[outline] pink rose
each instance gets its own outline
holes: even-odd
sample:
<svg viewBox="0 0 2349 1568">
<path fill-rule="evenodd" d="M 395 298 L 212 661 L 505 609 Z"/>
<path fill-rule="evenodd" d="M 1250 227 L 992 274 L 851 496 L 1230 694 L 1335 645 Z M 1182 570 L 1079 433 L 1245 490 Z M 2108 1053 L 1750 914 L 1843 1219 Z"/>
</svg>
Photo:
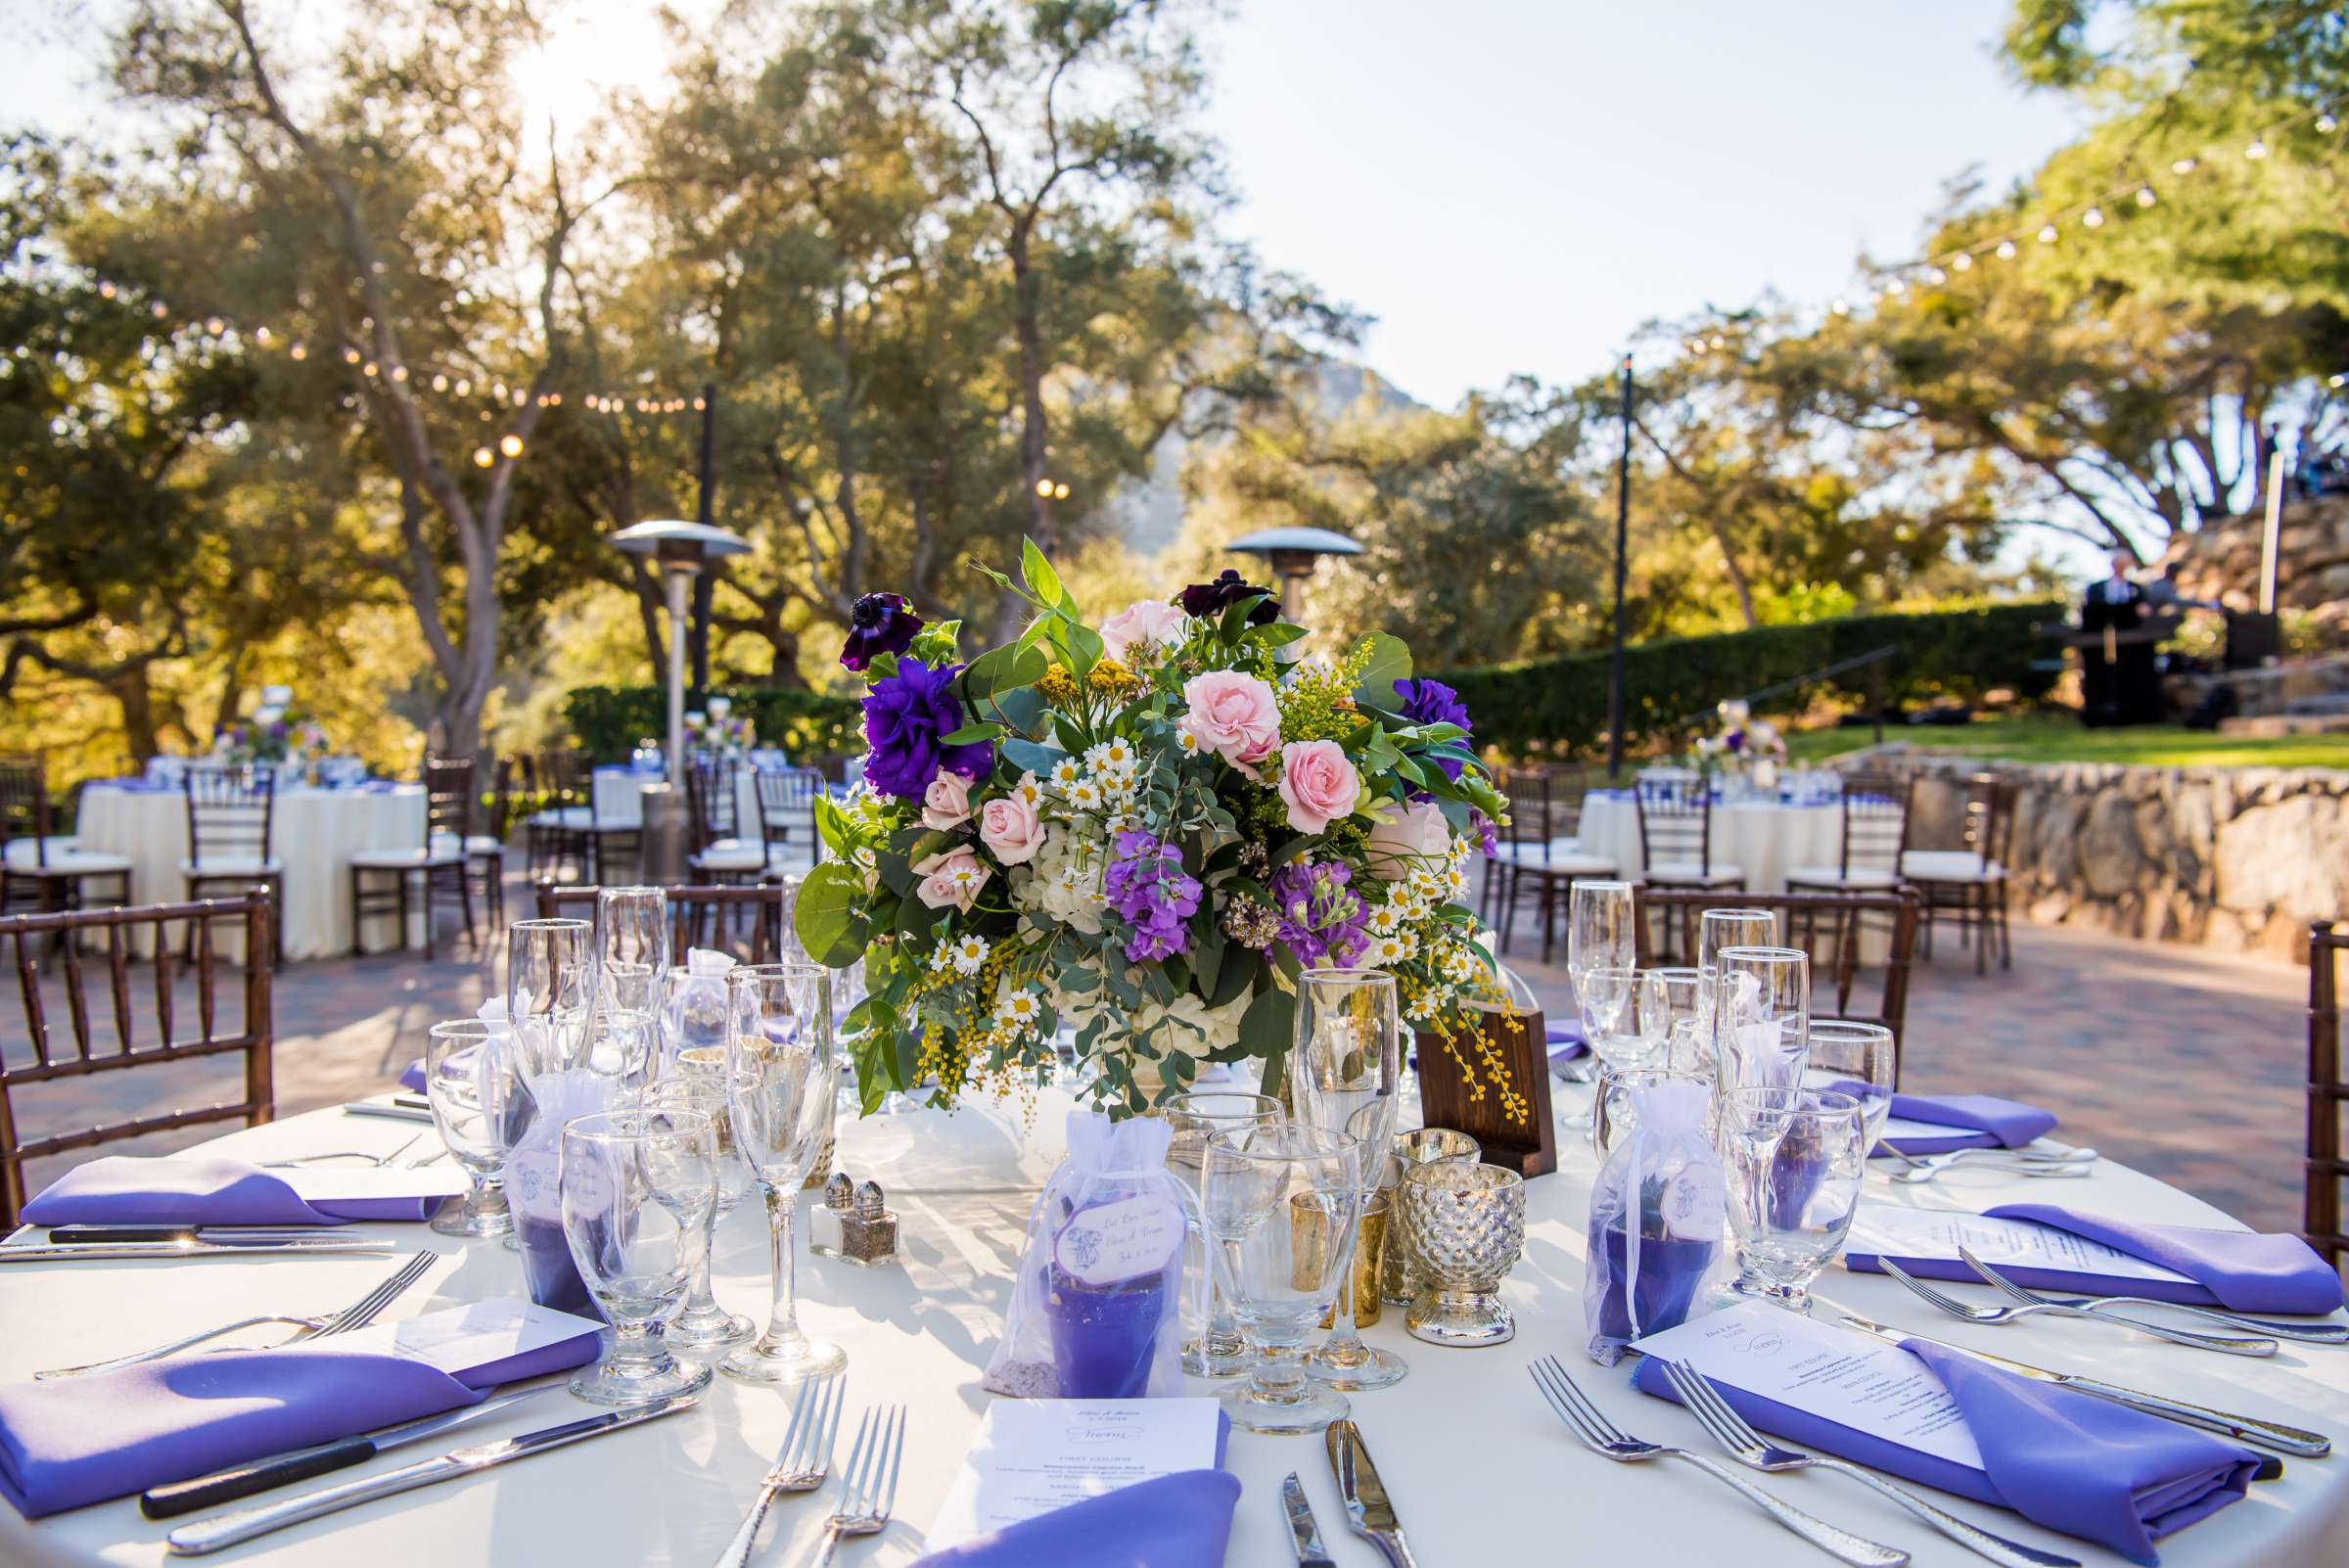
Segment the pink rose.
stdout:
<svg viewBox="0 0 2349 1568">
<path fill-rule="evenodd" d="M 943 769 L 925 790 L 922 822 L 934 831 L 948 831 L 969 819 L 971 812 L 969 798 L 970 782 L 959 774 Z"/>
<path fill-rule="evenodd" d="M 1336 741 L 1292 742 L 1281 748 L 1281 773 L 1276 790 L 1286 806 L 1288 825 L 1302 833 L 1321 833 L 1330 823 L 1352 814 L 1360 794 L 1360 778 Z"/>
<path fill-rule="evenodd" d="M 1135 602 L 1106 621 L 1099 629 L 1108 655 L 1124 663 L 1129 663 L 1128 654 L 1135 646 L 1147 643 L 1165 647 L 1174 646 L 1183 640 L 1186 618 L 1179 608 L 1170 603 L 1144 600 Z"/>
<path fill-rule="evenodd" d="M 967 845 L 925 857 L 909 868 L 919 879 L 915 893 L 925 906 L 935 909 L 951 906 L 965 913 L 991 873 Z"/>
<path fill-rule="evenodd" d="M 979 816 L 979 836 L 988 849 L 1005 865 L 1025 863 L 1036 855 L 1046 837 L 1032 795 L 1024 787 L 1007 796 L 986 802 Z M 1032 774 L 1023 784 L 1034 782 Z"/>
<path fill-rule="evenodd" d="M 1274 690 L 1261 678 L 1234 670 L 1214 670 L 1199 675 L 1186 682 L 1181 692 L 1188 711 L 1177 727 L 1192 737 L 1202 750 L 1215 752 L 1230 763 L 1250 769 L 1270 756 L 1279 745 L 1278 715 Z"/>
<path fill-rule="evenodd" d="M 1366 867 L 1378 880 L 1391 882 L 1405 879 L 1413 870 L 1441 862 L 1449 851 L 1452 836 L 1450 824 L 1433 801 L 1405 806 L 1388 805 L 1378 811 L 1366 843 Z"/>
</svg>

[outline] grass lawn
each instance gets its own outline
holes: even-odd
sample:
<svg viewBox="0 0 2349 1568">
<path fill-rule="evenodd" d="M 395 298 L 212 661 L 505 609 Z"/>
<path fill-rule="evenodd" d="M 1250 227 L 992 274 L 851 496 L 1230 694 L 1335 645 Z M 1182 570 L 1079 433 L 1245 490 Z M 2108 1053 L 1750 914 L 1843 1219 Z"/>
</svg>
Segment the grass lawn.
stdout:
<svg viewBox="0 0 2349 1568">
<path fill-rule="evenodd" d="M 2081 761 L 2177 766 L 2317 766 L 2349 768 L 2349 733 L 2256 739 L 2164 726 L 2090 730 L 2066 716 L 2035 714 L 2012 717 L 1982 718 L 1963 726 L 1886 726 L 1885 739 L 1990 760 L 2035 762 Z M 1817 761 L 1872 744 L 1872 731 L 1866 728 L 1836 728 L 1792 733 L 1788 737 L 1790 754 L 1796 761 Z"/>
</svg>

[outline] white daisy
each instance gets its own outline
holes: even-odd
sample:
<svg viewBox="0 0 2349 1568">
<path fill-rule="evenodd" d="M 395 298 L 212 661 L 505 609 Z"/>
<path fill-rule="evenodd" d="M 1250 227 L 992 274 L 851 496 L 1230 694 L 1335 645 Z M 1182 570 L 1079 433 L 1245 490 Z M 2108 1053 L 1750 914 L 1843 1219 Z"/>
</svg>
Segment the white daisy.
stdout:
<svg viewBox="0 0 2349 1568">
<path fill-rule="evenodd" d="M 1132 744 L 1122 738 L 1113 738 L 1096 744 L 1083 753 L 1085 766 L 1095 772 L 1130 770 L 1138 761 Z"/>
<path fill-rule="evenodd" d="M 1374 967 L 1387 967 L 1402 962 L 1409 956 L 1406 940 L 1399 935 L 1375 936 L 1371 939 L 1366 959 Z"/>
<path fill-rule="evenodd" d="M 1187 729 L 1176 731 L 1175 744 L 1178 750 L 1185 755 L 1196 755 L 1200 750 L 1200 743 L 1197 737 Z"/>
<path fill-rule="evenodd" d="M 1401 912 L 1392 904 L 1378 906 L 1370 912 L 1365 923 L 1368 931 L 1373 937 L 1386 937 L 1394 935 L 1400 928 L 1402 921 Z"/>
<path fill-rule="evenodd" d="M 1043 798 L 1043 791 L 1033 771 L 1029 771 L 1012 787 L 1010 794 L 1033 807 L 1040 807 Z"/>
<path fill-rule="evenodd" d="M 1054 766 L 1049 777 L 1053 788 L 1064 794 L 1082 779 L 1082 767 L 1074 758 L 1065 759 Z"/>
<path fill-rule="evenodd" d="M 1089 812 L 1099 809 L 1104 804 L 1101 789 L 1090 778 L 1079 777 L 1060 787 L 1065 799 L 1073 809 L 1082 812 Z"/>
<path fill-rule="evenodd" d="M 995 1019 L 1000 1024 L 1017 1029 L 1028 1028 L 1039 1023 L 1042 1012 L 1040 1000 L 1033 991 L 1023 989 L 1008 992 L 998 1002 L 994 1012 Z"/>
<path fill-rule="evenodd" d="M 975 976 L 984 964 L 990 949 L 990 943 L 976 935 L 967 935 L 953 941 L 948 947 L 951 966 L 959 973 L 966 976 Z"/>
</svg>

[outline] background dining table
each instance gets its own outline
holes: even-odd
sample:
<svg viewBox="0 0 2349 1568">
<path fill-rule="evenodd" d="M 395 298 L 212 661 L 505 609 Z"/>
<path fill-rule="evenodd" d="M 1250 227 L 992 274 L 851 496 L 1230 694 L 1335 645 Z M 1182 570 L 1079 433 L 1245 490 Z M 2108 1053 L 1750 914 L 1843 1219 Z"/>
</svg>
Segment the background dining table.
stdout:
<svg viewBox="0 0 2349 1568">
<path fill-rule="evenodd" d="M 1840 862 L 1843 809 L 1838 800 L 1810 805 L 1759 799 L 1715 802 L 1711 823 L 1711 859 L 1716 865 L 1734 864 L 1744 871 L 1746 891 L 1769 894 L 1785 893 L 1788 872 L 1799 866 L 1836 867 Z M 1585 853 L 1614 858 L 1623 877 L 1636 877 L 1644 869 L 1636 803 L 1629 791 L 1593 790 L 1584 797 L 1575 838 Z"/>
<path fill-rule="evenodd" d="M 275 798 L 270 852 L 283 865 L 280 921 L 284 957 L 301 959 L 348 953 L 354 943 L 349 868 L 352 856 L 362 852 L 423 847 L 427 795 L 420 785 L 375 781 L 346 787 L 281 786 Z M 186 891 L 181 865 L 190 853 L 187 797 L 179 787 L 118 781 L 89 785 L 81 795 L 76 834 L 83 850 L 126 855 L 132 862 L 130 896 L 134 903 L 178 901 Z M 392 945 L 395 916 L 371 917 L 369 946 Z M 410 941 L 421 941 L 421 915 L 412 911 Z M 147 957 L 149 927 L 134 928 Z"/>
<path fill-rule="evenodd" d="M 1555 1354 L 1617 1424 L 1639 1437 L 1710 1448 L 1691 1417 L 1587 1360 L 1582 1293 L 1587 1207 L 1596 1163 L 1581 1132 L 1561 1130 L 1561 1169 L 1529 1184 L 1526 1254 L 1501 1290 L 1519 1324 L 1512 1344 L 1447 1350 L 1410 1339 L 1391 1307 L 1365 1337 L 1404 1356 L 1411 1370 L 1395 1388 L 1353 1396 L 1354 1411 L 1420 1562 L 1430 1564 L 1687 1562 L 1758 1568 L 1815 1568 L 1828 1560 L 1716 1484 L 1676 1464 L 1615 1466 L 1578 1446 L 1530 1382 L 1529 1362 Z M 803 1254 L 798 1271 L 803 1325 L 848 1349 L 847 1423 L 875 1403 L 906 1403 L 911 1414 L 896 1518 L 880 1537 L 844 1545 L 841 1568 L 913 1561 L 989 1401 L 978 1380 L 999 1331 L 1030 1207 L 1063 1146 L 1067 1094 L 1047 1089 L 1028 1122 L 1017 1108 L 979 1100 L 952 1114 L 920 1109 L 841 1123 L 840 1167 L 882 1182 L 902 1223 L 899 1261 L 874 1269 Z M 606 1564 L 708 1568 L 733 1534 L 785 1435 L 790 1396 L 718 1378 L 696 1411 L 299 1526 L 222 1553 L 218 1561 L 280 1568 L 547 1568 Z M 0 1379 L 113 1355 L 254 1312 L 329 1311 L 364 1291 L 394 1260 L 365 1259 L 15 1265 L 0 1279 Z M 1885 1276 L 1831 1269 L 1819 1281 L 1820 1313 L 1850 1310 L 1919 1333 L 2349 1438 L 2349 1348 L 2293 1347 L 2258 1361 L 2163 1345 L 2107 1325 L 2039 1318 L 2004 1329 L 1943 1318 Z M 2282 1478 L 2159 1544 L 2166 1568 L 2329 1568 L 2349 1559 L 2349 1456 L 2287 1462 Z M 1226 1463 L 1243 1482 L 1226 1563 L 1252 1568 L 1292 1560 L 1278 1491 L 1283 1474 L 1298 1471 L 1338 1568 L 1373 1568 L 1383 1559 L 1349 1532 L 1319 1439 L 1233 1434 Z M 0 1506 L 0 1560 L 16 1568 L 162 1564 L 164 1531 L 125 1499 L 28 1523 Z M 1874 1494 L 1823 1473 L 1752 1478 L 1784 1499 L 1863 1535 L 1908 1548 L 1923 1568 L 1977 1568 L 1981 1561 Z M 461 1242 L 411 1224 L 354 1227 L 443 1256 L 388 1318 L 522 1290 L 520 1260 L 496 1242 Z M 392 1150 L 417 1128 L 323 1110 L 226 1136 L 207 1148 L 256 1160 L 329 1149 Z M 2107 1160 L 2087 1179 L 2062 1182 L 2062 1200 L 2119 1217 L 2240 1228 L 2191 1196 Z M 714 1268 L 719 1301 L 754 1316 L 766 1307 L 766 1239 L 755 1202 L 721 1222 Z M 1907 1188 L 1870 1174 L 1867 1203 L 1977 1208 L 2046 1195 L 2045 1184 L 1980 1170 Z M 589 1413 L 567 1395 L 547 1395 L 448 1438 L 370 1461 L 372 1471 Z M 778 1499 L 754 1565 L 806 1563 L 838 1488 Z M 1995 1532 L 2108 1568 L 2125 1559 L 1974 1501 L 1927 1495 Z"/>
</svg>

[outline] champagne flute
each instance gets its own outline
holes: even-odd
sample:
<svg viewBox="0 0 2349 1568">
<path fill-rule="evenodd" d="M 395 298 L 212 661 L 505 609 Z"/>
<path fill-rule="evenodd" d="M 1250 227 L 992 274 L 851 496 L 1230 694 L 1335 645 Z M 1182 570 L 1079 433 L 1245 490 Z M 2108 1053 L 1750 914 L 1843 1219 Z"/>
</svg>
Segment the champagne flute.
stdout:
<svg viewBox="0 0 2349 1568">
<path fill-rule="evenodd" d="M 1382 972 L 1348 969 L 1306 969 L 1298 976 L 1294 1045 L 1288 1062 L 1299 1122 L 1337 1135 L 1361 1137 L 1357 1177 L 1365 1186 L 1359 1202 L 1368 1202 L 1391 1152 L 1399 1110 L 1402 1070 L 1399 1013 L 1394 978 Z M 1305 1360 L 1309 1374 L 1342 1389 L 1376 1389 L 1401 1381 L 1409 1368 L 1394 1353 L 1365 1345 L 1358 1331 L 1352 1284 L 1355 1236 L 1351 1223 L 1342 1245 L 1346 1271 L 1329 1339 Z"/>
<path fill-rule="evenodd" d="M 1578 1014 L 1583 1010 L 1587 975 L 1593 969 L 1633 969 L 1636 963 L 1636 930 L 1633 883 L 1613 880 L 1575 880 L 1569 888 L 1568 974 Z M 1593 1125 L 1589 1110 L 1563 1114 L 1562 1120 L 1566 1126 L 1588 1129 Z M 1586 1022 L 1585 1035 L 1594 1053 L 1599 1048 Z"/>
<path fill-rule="evenodd" d="M 713 1120 L 715 1198 L 710 1226 L 738 1207 L 754 1185 L 754 1176 L 732 1133 L 727 1072 L 721 1067 L 708 1074 L 689 1073 L 648 1084 L 638 1102 L 647 1111 L 698 1113 Z M 710 1255 L 706 1247 L 684 1307 L 667 1333 L 669 1345 L 699 1351 L 728 1348 L 752 1337 L 756 1327 L 747 1317 L 726 1312 L 713 1297 Z"/>
<path fill-rule="evenodd" d="M 1712 986 L 1716 1081 L 1722 1095 L 1746 1087 L 1798 1085 L 1807 1063 L 1809 1030 L 1810 979 L 1808 954 L 1800 949 L 1764 946 L 1723 948 Z"/>
<path fill-rule="evenodd" d="M 1696 959 L 1696 965 L 1704 981 L 1703 1005 L 1710 1007 L 1711 982 L 1718 971 L 1720 951 L 1729 947 L 1777 945 L 1776 920 L 1772 910 L 1748 908 L 1713 908 L 1700 912 Z"/>
<path fill-rule="evenodd" d="M 1814 1019 L 1809 1023 L 1807 1066 L 1802 1080 L 1804 1087 L 1851 1094 L 1863 1107 L 1866 1146 L 1871 1152 L 1881 1139 L 1891 1115 L 1897 1061 L 1893 1032 L 1884 1025 L 1841 1019 Z"/>
<path fill-rule="evenodd" d="M 654 1051 L 655 1012 L 669 964 L 669 927 L 666 892 L 656 886 L 602 887 L 597 894 L 595 924 L 599 1002 L 608 1036 L 621 1056 L 616 1075 L 633 1083 L 646 1079 Z"/>
<path fill-rule="evenodd" d="M 510 925 L 508 948 L 508 1024 L 526 1075 L 532 1077 L 588 1067 L 591 1044 L 589 1027 L 596 993 L 592 923 L 574 918 L 521 920 Z"/>
</svg>

